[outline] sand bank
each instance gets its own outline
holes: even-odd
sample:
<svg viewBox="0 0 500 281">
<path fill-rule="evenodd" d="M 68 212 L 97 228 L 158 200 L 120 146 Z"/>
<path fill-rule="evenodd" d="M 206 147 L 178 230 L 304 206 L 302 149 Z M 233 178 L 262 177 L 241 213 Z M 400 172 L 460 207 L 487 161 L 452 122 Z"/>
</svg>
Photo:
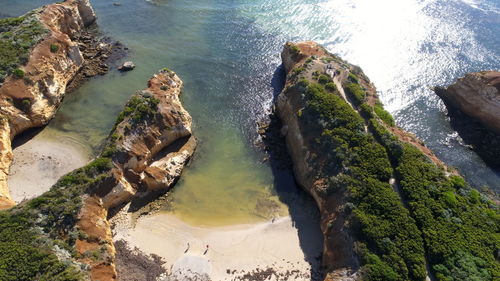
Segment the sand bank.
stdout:
<svg viewBox="0 0 500 281">
<path fill-rule="evenodd" d="M 166 260 L 165 266 L 172 275 L 169 280 L 227 280 L 242 280 L 246 273 L 260 278 L 251 280 L 311 280 L 311 274 L 316 275 L 318 266 L 319 257 L 322 250 L 322 238 L 320 232 L 310 232 L 314 237 L 300 237 L 299 232 L 289 216 L 279 218 L 275 220 L 261 223 L 208 228 L 197 227 L 187 224 L 173 215 L 166 213 L 158 213 L 150 216 L 139 218 L 133 227 L 126 223 L 131 221 L 127 214 L 122 214 L 116 217 L 117 224 L 114 229 L 114 236 L 115 242 L 122 239 L 128 242 L 131 247 L 136 247 L 148 254 L 157 254 Z M 317 228 L 317 225 L 311 225 L 311 229 Z M 311 224 L 318 223 L 311 220 Z"/>
<path fill-rule="evenodd" d="M 65 135 L 58 133 L 54 130 L 47 128 L 42 132 L 13 150 L 14 158 L 11 168 L 8 180 L 9 189 L 13 200 L 18 203 L 25 199 L 29 199 L 37 196 L 48 190 L 61 176 L 77 168 L 84 166 L 90 159 L 90 153 L 88 148 L 75 139 Z"/>
</svg>

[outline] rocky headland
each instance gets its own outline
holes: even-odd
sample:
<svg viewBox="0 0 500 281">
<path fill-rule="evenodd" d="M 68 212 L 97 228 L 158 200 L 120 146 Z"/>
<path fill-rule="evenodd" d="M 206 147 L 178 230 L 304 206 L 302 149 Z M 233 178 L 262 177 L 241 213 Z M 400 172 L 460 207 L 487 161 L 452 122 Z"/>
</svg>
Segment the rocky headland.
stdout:
<svg viewBox="0 0 500 281">
<path fill-rule="evenodd" d="M 31 280 L 35 278 L 47 278 L 51 280 L 117 280 L 115 265 L 115 250 L 108 218 L 125 204 L 137 200 L 141 202 L 151 194 L 165 193 L 175 183 L 194 152 L 197 140 L 191 135 L 191 118 L 181 105 L 179 98 L 182 82 L 174 72 L 163 69 L 148 81 L 148 88 L 132 96 L 119 116 L 99 156 L 87 165 L 64 176 L 47 192 L 36 198 L 18 205 L 0 214 L 2 245 L 7 249 L 0 254 L 0 263 L 15 264 L 3 272 L 8 280 Z M 17 231 L 22 231 L 24 235 L 17 235 Z M 24 272 L 20 279 L 19 270 Z"/>
<path fill-rule="evenodd" d="M 466 144 L 471 146 L 488 164 L 496 169 L 500 169 L 500 72 L 494 71 L 485 71 L 474 73 L 468 73 L 464 77 L 460 78 L 451 85 L 445 88 L 439 87 L 434 88 L 435 93 L 442 99 L 446 106 L 452 127 L 457 131 Z"/>
<path fill-rule="evenodd" d="M 15 137 L 29 129 L 46 125 L 54 116 L 64 96 L 70 89 L 74 89 L 89 77 L 105 73 L 108 68 L 105 62 L 119 45 L 114 45 L 95 39 L 88 29 L 96 20 L 95 14 L 88 0 L 69 0 L 56 4 L 48 5 L 30 12 L 18 18 L 9 18 L 0 20 L 0 30 L 2 38 L 0 68 L 0 208 L 8 208 L 15 204 L 10 196 L 7 180 L 13 156 L 12 151 L 12 141 Z"/>
<path fill-rule="evenodd" d="M 276 111 L 283 124 L 280 133 L 285 136 L 287 148 L 292 160 L 296 180 L 315 200 L 321 213 L 321 226 L 324 238 L 322 262 L 326 272 L 326 280 L 424 280 L 432 277 L 436 280 L 459 280 L 463 277 L 480 280 L 493 280 L 499 276 L 500 267 L 496 259 L 500 243 L 497 234 L 500 219 L 496 204 L 467 185 L 457 172 L 446 167 L 420 140 L 396 126 L 392 117 L 383 107 L 377 96 L 375 88 L 360 69 L 327 52 L 323 47 L 313 42 L 289 43 L 283 48 L 282 59 L 287 75 L 285 87 L 276 100 Z M 472 262 L 466 266 L 465 261 Z"/>
</svg>

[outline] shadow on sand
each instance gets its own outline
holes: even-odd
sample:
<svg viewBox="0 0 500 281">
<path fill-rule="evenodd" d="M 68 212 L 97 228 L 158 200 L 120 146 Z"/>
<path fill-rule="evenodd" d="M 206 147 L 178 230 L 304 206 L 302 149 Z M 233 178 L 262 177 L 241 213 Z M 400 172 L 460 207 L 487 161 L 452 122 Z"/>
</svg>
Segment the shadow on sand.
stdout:
<svg viewBox="0 0 500 281">
<path fill-rule="evenodd" d="M 323 248 L 323 235 L 320 228 L 320 214 L 316 204 L 312 197 L 299 187 L 295 180 L 292 169 L 291 160 L 287 152 L 284 138 L 280 136 L 281 123 L 274 114 L 270 114 L 269 126 L 263 138 L 263 142 L 269 155 L 269 161 L 274 179 L 274 189 L 280 200 L 288 206 L 291 219 L 298 232 L 300 246 L 304 254 L 306 260 L 311 266 L 311 281 L 322 280 L 324 276 L 320 268 Z M 272 78 L 271 83 L 273 90 L 273 105 L 284 87 L 285 81 L 285 73 L 284 68 L 281 64 L 275 71 Z"/>
</svg>

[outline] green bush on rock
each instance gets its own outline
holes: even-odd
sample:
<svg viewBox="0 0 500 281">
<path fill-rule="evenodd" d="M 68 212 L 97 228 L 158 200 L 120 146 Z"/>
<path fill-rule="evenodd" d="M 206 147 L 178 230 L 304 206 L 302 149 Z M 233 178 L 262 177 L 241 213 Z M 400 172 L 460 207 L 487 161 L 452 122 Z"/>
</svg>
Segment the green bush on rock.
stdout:
<svg viewBox="0 0 500 281">
<path fill-rule="evenodd" d="M 353 83 L 349 83 L 343 87 L 347 95 L 354 101 L 354 105 L 357 106 L 361 105 L 365 101 L 366 95 L 365 91 L 363 89 L 359 84 Z"/>
</svg>

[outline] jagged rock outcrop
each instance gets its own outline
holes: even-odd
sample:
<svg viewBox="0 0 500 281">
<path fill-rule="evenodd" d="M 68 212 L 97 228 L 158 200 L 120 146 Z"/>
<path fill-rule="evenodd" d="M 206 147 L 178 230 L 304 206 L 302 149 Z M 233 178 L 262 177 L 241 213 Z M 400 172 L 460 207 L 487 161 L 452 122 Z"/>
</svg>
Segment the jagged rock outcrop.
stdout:
<svg viewBox="0 0 500 281">
<path fill-rule="evenodd" d="M 324 237 L 322 264 L 326 272 L 325 280 L 425 280 L 432 276 L 437 280 L 467 276 L 471 279 L 492 280 L 500 268 L 495 255 L 498 248 L 487 240 L 500 242 L 492 228 L 500 218 L 494 203 L 466 184 L 456 171 L 446 166 L 416 137 L 396 126 L 392 116 L 383 109 L 374 86 L 359 68 L 326 51 L 322 46 L 310 41 L 286 44 L 282 53 L 282 61 L 287 74 L 285 86 L 276 101 L 276 112 L 283 125 L 280 132 L 285 138 L 287 149 L 293 163 L 293 172 L 298 183 L 315 199 L 321 214 L 321 227 Z M 465 257 L 478 260 L 473 269 L 455 262 Z M 478 242 L 476 238 L 483 235 L 489 237 Z"/>
<path fill-rule="evenodd" d="M 451 125 L 458 133 L 462 141 L 471 148 L 490 166 L 495 169 L 500 169 L 500 72 L 494 71 L 484 71 L 476 73 L 470 73 L 459 79 L 453 84 L 446 88 L 438 87 L 434 88 L 435 93 L 442 99 L 446 106 Z"/>
<path fill-rule="evenodd" d="M 114 160 L 116 166 L 113 172 L 117 181 L 116 185 L 111 192 L 103 197 L 103 203 L 106 208 L 116 207 L 122 203 L 127 202 L 138 192 L 156 191 L 170 187 L 179 177 L 183 168 L 189 160 L 196 146 L 196 140 L 191 134 L 192 119 L 189 114 L 182 106 L 179 97 L 183 83 L 176 74 L 168 70 L 163 70 L 148 81 L 148 88 L 131 98 L 120 118 L 125 118 L 123 122 L 118 123 L 112 136 L 119 136 L 113 144 L 118 153 Z M 144 118 L 153 118 L 153 122 L 143 123 Z M 157 106 L 158 112 L 152 109 Z M 142 190 L 137 187 L 142 186 Z"/>
<path fill-rule="evenodd" d="M 88 25 L 95 21 L 95 15 L 88 1 L 67 1 L 60 4 L 49 5 L 41 9 L 36 16 L 40 22 L 48 31 L 41 41 L 35 45 L 31 52 L 27 64 L 20 68 L 24 73 L 22 80 L 13 75 L 9 76 L 0 88 L 0 114 L 8 119 L 8 124 L 2 125 L 2 133 L 10 135 L 10 139 L 29 128 L 45 125 L 54 115 L 64 95 L 66 86 L 82 65 L 84 60 L 76 42 L 72 42 L 72 38 Z M 10 200 L 6 178 L 13 157 L 2 157 L 1 165 L 0 188 L 3 192 L 0 196 L 5 200 Z M 12 155 L 10 141 L 3 138 L 2 147 L 2 154 Z M 57 52 L 51 51 L 51 45 L 58 46 Z"/>
<path fill-rule="evenodd" d="M 7 119 L 7 123 L 2 124 L 0 134 L 4 136 L 0 138 L 2 150 L 0 160 L 0 203 L 0 207 L 11 206 L 13 203 L 8 192 L 7 177 L 12 159 L 12 154 L 10 142 L 15 136 L 30 128 L 46 125 L 55 114 L 65 94 L 67 85 L 75 76 L 85 62 L 84 58 L 75 39 L 84 29 L 95 21 L 96 17 L 88 0 L 70 0 L 56 4 L 52 4 L 31 12 L 28 20 L 34 22 L 46 31 L 39 33 L 40 38 L 34 45 L 29 53 L 26 65 L 17 67 L 16 73 L 8 76 L 0 87 L 0 115 Z M 10 139 L 4 137 L 10 135 Z"/>
<path fill-rule="evenodd" d="M 90 259 L 81 261 L 91 266 L 91 275 L 93 280 L 116 280 L 116 274 L 113 261 L 115 253 L 108 221 L 108 210 L 149 194 L 168 191 L 178 179 L 193 154 L 196 147 L 196 141 L 191 132 L 192 119 L 188 112 L 183 108 L 179 98 L 183 83 L 174 72 L 164 69 L 157 74 L 148 81 L 148 88 L 133 96 L 118 117 L 117 122 L 108 140 L 101 156 L 112 160 L 112 168 L 102 181 L 89 188 L 89 196 L 83 203 L 77 224 L 78 229 L 94 239 L 78 239 L 76 243 L 77 250 L 82 254 L 98 250 L 106 252 L 108 259 L 95 261 Z M 97 225 L 95 221 L 102 221 Z"/>
<path fill-rule="evenodd" d="M 196 147 L 196 140 L 191 132 L 192 119 L 188 112 L 184 109 L 179 99 L 183 83 L 174 72 L 164 69 L 157 74 L 148 81 L 148 88 L 135 95 L 131 98 L 118 118 L 115 126 L 108 139 L 100 159 L 111 159 L 110 170 L 98 181 L 88 188 L 88 194 L 84 195 L 83 204 L 78 216 L 76 227 L 79 231 L 86 233 L 86 238 L 76 240 L 75 248 L 84 257 L 93 252 L 99 251 L 106 254 L 100 259 L 83 258 L 78 261 L 89 265 L 91 280 L 116 280 L 117 276 L 113 261 L 115 253 L 110 227 L 107 219 L 109 210 L 135 199 L 158 193 L 163 193 L 169 190 L 181 175 L 183 169 L 188 163 Z"/>
<path fill-rule="evenodd" d="M 174 184 L 193 154 L 196 146 L 196 141 L 191 132 L 191 116 L 181 105 L 179 97 L 183 83 L 173 71 L 163 69 L 148 81 L 148 88 L 132 96 L 119 116 L 99 156 L 87 165 L 64 176 L 47 192 L 38 197 L 14 207 L 6 212 L 0 212 L 0 224 L 5 234 L 0 244 L 16 247 L 16 252 L 0 252 L 0 262 L 7 261 L 15 267 L 0 268 L 0 276 L 8 276 L 8 280 L 17 280 L 18 276 L 17 266 L 32 265 L 24 269 L 23 280 L 33 280 L 41 275 L 47 280 L 96 280 L 105 281 L 118 280 L 114 264 L 115 252 L 109 221 L 110 216 L 125 203 L 136 200 L 143 202 L 168 191 Z M 23 238 L 8 231 L 11 229 L 20 230 L 29 237 Z M 41 261 L 43 261 L 43 272 L 40 271 Z"/>
<path fill-rule="evenodd" d="M 310 146 L 309 139 L 314 137 L 300 121 L 298 113 L 304 108 L 304 101 L 300 92 L 284 90 L 278 97 L 276 103 L 277 113 L 283 124 L 281 132 L 285 137 L 287 149 L 292 159 L 294 175 L 299 185 L 303 187 L 315 199 L 321 214 L 321 226 L 324 236 L 323 264 L 335 270 L 336 275 L 344 276 L 346 278 L 334 280 L 350 280 L 354 270 L 359 267 L 358 262 L 353 251 L 353 242 L 343 222 L 335 208 L 342 205 L 345 200 L 344 196 L 341 192 L 335 199 L 339 202 L 330 202 L 321 192 L 321 188 L 316 188 L 323 183 L 318 180 L 314 172 L 317 168 L 310 161 L 315 148 Z M 294 75 L 292 71 L 309 57 L 314 56 L 318 58 L 329 55 L 324 48 L 313 42 L 302 42 L 297 44 L 287 43 L 281 55 L 284 67 L 287 74 L 287 82 L 285 89 L 293 84 Z M 315 71 L 324 72 L 326 63 L 319 61 L 305 74 L 308 78 Z M 330 236 L 327 224 L 333 220 L 337 221 L 334 232 Z M 305 71 L 302 67 L 297 72 Z"/>
<path fill-rule="evenodd" d="M 500 134 L 500 72 L 494 71 L 484 71 L 476 73 L 467 73 L 464 77 L 460 78 L 453 84 L 445 88 L 436 88 L 436 94 L 444 101 L 447 106 L 453 106 L 471 117 L 479 121 L 484 127 L 488 128 L 498 134 Z"/>
</svg>

